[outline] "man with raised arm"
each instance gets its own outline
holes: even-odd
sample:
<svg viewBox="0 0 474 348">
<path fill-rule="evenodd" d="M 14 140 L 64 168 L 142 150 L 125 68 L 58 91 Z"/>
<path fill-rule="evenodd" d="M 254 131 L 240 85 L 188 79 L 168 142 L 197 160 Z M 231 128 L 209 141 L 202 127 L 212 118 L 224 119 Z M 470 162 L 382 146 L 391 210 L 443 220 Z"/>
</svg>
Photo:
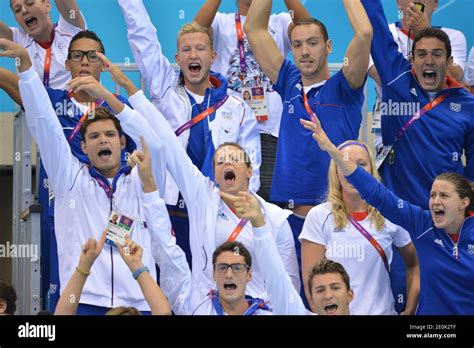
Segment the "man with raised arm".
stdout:
<svg viewBox="0 0 474 348">
<path fill-rule="evenodd" d="M 354 36 L 346 52 L 345 63 L 341 70 L 330 78 L 327 58 L 332 51 L 332 44 L 324 24 L 315 19 L 306 19 L 296 23 L 289 34 L 295 63 L 285 60 L 267 29 L 272 4 L 272 0 L 253 0 L 244 27 L 253 52 L 266 76 L 276 83 L 275 87 L 284 102 L 275 169 L 272 186 L 271 200 L 285 203 L 294 213 L 289 219 L 293 232 L 298 255 L 300 259 L 300 245 L 298 238 L 308 211 L 324 199 L 327 191 L 327 174 L 329 166 L 329 157 L 312 142 L 311 133 L 299 126 L 299 117 L 311 119 L 313 112 L 317 114 L 331 139 L 338 143 L 358 137 L 361 120 L 361 109 L 364 98 L 363 87 L 365 82 L 372 36 L 372 28 L 359 0 L 342 0 L 354 31 Z"/>
<path fill-rule="evenodd" d="M 56 194 L 55 217 L 55 227 L 58 246 L 59 272 L 61 283 L 65 284 L 75 270 L 75 262 L 79 259 L 80 247 L 90 237 L 99 238 L 98 231 L 103 231 L 112 213 L 116 212 L 127 217 L 128 222 L 133 220 L 134 224 L 130 232 L 132 238 L 144 247 L 143 263 L 147 266 L 152 277 L 156 279 L 154 262 L 149 249 L 150 239 L 142 212 L 143 192 L 137 171 L 121 164 L 121 151 L 126 145 L 121 126 L 137 143 L 141 135 L 148 140 L 150 151 L 156 159 L 154 170 L 156 177 L 162 177 L 166 174 L 158 172 L 165 169 L 164 158 L 157 155 L 163 145 L 151 130 L 147 122 L 139 114 L 123 104 L 91 76 L 82 76 L 70 81 L 69 86 L 74 93 L 85 92 L 95 98 L 103 98 L 110 106 L 117 117 L 105 108 L 99 107 L 89 114 L 81 128 L 82 137 L 81 148 L 88 156 L 90 165 L 83 164 L 73 155 L 45 89 L 38 75 L 34 70 L 28 52 L 20 46 L 6 39 L 0 39 L 0 57 L 5 56 L 18 59 L 20 76 L 19 89 L 24 104 L 27 124 L 43 155 L 43 161 L 53 189 Z M 102 253 L 96 261 L 96 268 L 84 288 L 78 310 L 78 314 L 103 314 L 111 307 L 123 305 L 135 307 L 143 311 L 150 310 L 138 286 L 129 275 L 129 270 L 116 249 L 110 245 L 108 253 Z M 164 182 L 158 182 L 159 189 L 164 190 Z"/>
<path fill-rule="evenodd" d="M 207 0 L 203 5 L 194 20 L 201 25 L 210 28 L 217 56 L 211 68 L 226 77 L 231 91 L 246 100 L 256 115 L 261 136 L 262 164 L 260 170 L 260 186 L 259 195 L 266 200 L 269 200 L 272 179 L 273 175 L 282 109 L 282 102 L 280 97 L 273 87 L 273 82 L 262 71 L 252 52 L 246 36 L 242 29 L 252 0 L 237 0 L 237 11 L 233 13 L 225 13 L 217 12 L 222 0 Z M 285 58 L 291 50 L 289 34 L 293 21 L 311 17 L 299 0 L 286 0 L 285 3 L 288 9 L 288 13 L 271 14 L 268 31 L 274 39 L 280 51 Z M 263 95 L 257 95 L 259 90 L 264 91 Z"/>
</svg>

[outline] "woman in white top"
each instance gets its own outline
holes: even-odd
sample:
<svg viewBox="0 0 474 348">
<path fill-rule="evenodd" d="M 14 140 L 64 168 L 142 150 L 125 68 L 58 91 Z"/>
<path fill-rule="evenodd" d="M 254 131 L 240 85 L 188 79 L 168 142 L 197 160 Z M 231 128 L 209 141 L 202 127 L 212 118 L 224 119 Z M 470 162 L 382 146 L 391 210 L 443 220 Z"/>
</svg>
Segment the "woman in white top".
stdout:
<svg viewBox="0 0 474 348">
<path fill-rule="evenodd" d="M 308 297 L 307 281 L 308 275 L 315 264 L 326 258 L 333 260 L 342 264 L 349 274 L 355 297 L 350 306 L 350 314 L 365 315 L 396 314 L 393 297 L 390 285 L 389 269 L 392 257 L 392 243 L 398 248 L 407 266 L 407 277 L 408 299 L 405 314 L 414 314 L 417 306 L 419 287 L 419 269 L 416 251 L 407 231 L 385 219 L 376 209 L 366 203 L 355 189 L 337 169 L 336 165 L 331 161 L 329 172 L 329 187 L 327 202 L 312 208 L 307 217 L 299 238 L 302 244 L 302 269 L 306 295 Z M 355 162 L 379 180 L 374 162 L 366 144 L 355 141 L 346 141 L 338 147 L 345 153 L 346 159 Z M 335 309 L 327 307 L 328 312 Z"/>
</svg>

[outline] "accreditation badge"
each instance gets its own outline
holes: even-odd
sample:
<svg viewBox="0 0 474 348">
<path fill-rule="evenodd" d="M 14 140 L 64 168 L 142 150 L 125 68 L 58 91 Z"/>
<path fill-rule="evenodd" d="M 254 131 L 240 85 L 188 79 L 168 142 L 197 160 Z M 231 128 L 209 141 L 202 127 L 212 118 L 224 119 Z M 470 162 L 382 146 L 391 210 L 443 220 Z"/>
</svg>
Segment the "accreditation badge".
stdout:
<svg viewBox="0 0 474 348">
<path fill-rule="evenodd" d="M 378 153 L 376 157 L 376 167 L 378 171 L 380 167 L 383 163 L 389 154 L 390 154 L 393 147 L 393 145 L 384 145 Z"/>
<path fill-rule="evenodd" d="M 371 133 L 380 134 L 381 132 L 381 105 L 380 101 L 377 101 L 374 108 L 372 116 L 372 124 Z"/>
<path fill-rule="evenodd" d="M 255 115 L 258 122 L 264 122 L 268 121 L 269 117 L 267 102 L 266 90 L 264 86 L 260 85 L 255 86 L 242 86 L 242 96 L 243 100 L 247 103 L 252 110 Z"/>
<path fill-rule="evenodd" d="M 127 235 L 130 236 L 135 225 L 135 220 L 131 218 L 119 213 L 115 211 L 112 211 L 106 228 L 106 243 L 115 247 L 114 243 L 117 243 L 123 246 L 125 245 L 125 238 Z"/>
</svg>

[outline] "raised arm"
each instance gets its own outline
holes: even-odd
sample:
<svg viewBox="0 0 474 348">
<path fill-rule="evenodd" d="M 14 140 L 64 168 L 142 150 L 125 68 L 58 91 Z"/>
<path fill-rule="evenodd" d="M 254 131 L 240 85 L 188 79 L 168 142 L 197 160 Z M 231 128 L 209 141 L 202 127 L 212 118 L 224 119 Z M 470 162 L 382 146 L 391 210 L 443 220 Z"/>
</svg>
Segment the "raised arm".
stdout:
<svg viewBox="0 0 474 348">
<path fill-rule="evenodd" d="M 402 200 L 375 179 L 371 174 L 360 168 L 353 162 L 347 159 L 341 151 L 331 142 L 322 128 L 318 119 L 314 119 L 312 122 L 301 119 L 300 122 L 305 128 L 313 132 L 313 138 L 317 141 L 320 148 L 328 153 L 334 161 L 338 169 L 357 190 L 362 198 L 369 204 L 376 208 L 386 218 L 392 222 L 406 229 L 411 235 L 412 239 L 418 238 L 417 232 L 424 232 L 417 230 L 422 222 L 427 226 L 432 224 L 430 213 L 425 211 L 419 207 Z"/>
<path fill-rule="evenodd" d="M 11 29 L 2 21 L 0 21 L 0 38 L 3 38 L 8 40 L 11 41 L 13 40 L 13 33 Z"/>
<path fill-rule="evenodd" d="M 383 86 L 387 85 L 400 75 L 401 73 L 411 70 L 410 63 L 405 59 L 404 55 L 398 52 L 398 46 L 393 37 L 389 29 L 387 20 L 385 16 L 382 4 L 380 0 L 360 0 L 365 10 L 373 28 L 373 36 L 372 40 L 371 53 L 373 60 Z"/>
<path fill-rule="evenodd" d="M 223 199 L 233 203 L 238 217 L 248 220 L 252 225 L 254 235 L 255 247 L 255 261 L 261 271 L 265 281 L 265 288 L 268 294 L 274 314 L 281 315 L 300 315 L 308 313 L 286 270 L 279 252 L 274 238 L 271 232 L 271 225 L 266 222 L 259 204 L 256 198 L 247 192 L 239 192 L 238 196 L 234 196 L 221 191 L 220 193 Z"/>
<path fill-rule="evenodd" d="M 79 263 L 68 282 L 61 295 L 55 310 L 55 315 L 76 315 L 79 302 L 83 289 L 94 262 L 101 252 L 105 243 L 106 235 L 106 231 L 104 231 L 98 243 L 95 238 L 88 239 L 82 248 L 82 254 L 81 252 Z"/>
<path fill-rule="evenodd" d="M 306 7 L 302 4 L 300 0 L 285 0 L 285 3 L 288 10 L 292 18 L 293 22 L 296 22 L 303 19 L 310 18 L 311 14 L 307 11 Z"/>
<path fill-rule="evenodd" d="M 156 29 L 153 24 L 142 1 L 143 0 L 117 0 L 126 22 L 128 39 L 135 61 L 150 90 L 150 95 L 153 102 L 159 102 L 168 89 L 174 84 L 176 74 L 172 66 L 169 61 L 162 52 L 161 46 L 158 40 Z"/>
<path fill-rule="evenodd" d="M 351 87 L 355 89 L 361 87 L 365 82 L 368 64 L 373 33 L 372 27 L 363 6 L 359 0 L 343 0 L 344 7 L 348 16 L 354 32 L 354 36 L 346 52 L 346 58 L 347 64 L 344 65 L 342 70 Z"/>
<path fill-rule="evenodd" d="M 79 6 L 77 4 L 76 0 L 55 0 L 55 4 L 62 17 L 71 24 L 85 31 L 85 23 L 81 14 Z"/>
<path fill-rule="evenodd" d="M 269 77 L 271 81 L 276 82 L 283 63 L 284 59 L 275 42 L 268 31 L 268 24 L 271 12 L 272 4 L 272 0 L 253 0 L 244 25 L 244 29 L 253 53 L 257 60 L 265 75 Z"/>
<path fill-rule="evenodd" d="M 207 0 L 200 9 L 198 13 L 196 15 L 194 19 L 195 22 L 205 27 L 210 28 L 211 28 L 213 22 L 216 14 L 221 3 L 221 0 Z"/>
<path fill-rule="evenodd" d="M 50 99 L 39 77 L 33 68 L 28 52 L 22 47 L 12 42 L 5 39 L 0 39 L 0 57 L 4 56 L 8 57 L 15 58 L 18 64 L 20 74 L 19 87 L 21 98 L 24 103 L 25 113 L 27 124 L 30 131 L 37 143 L 42 154 L 42 160 L 49 177 L 50 182 L 54 191 L 58 194 L 70 188 L 73 179 L 81 165 L 71 152 L 69 145 L 64 135 L 63 130 L 55 112 L 51 104 Z"/>
<path fill-rule="evenodd" d="M 18 85 L 19 79 L 17 75 L 10 71 L 4 68 L 0 68 L 0 89 L 3 89 L 10 97 L 13 100 L 19 105 L 22 106 L 21 98 Z"/>
</svg>

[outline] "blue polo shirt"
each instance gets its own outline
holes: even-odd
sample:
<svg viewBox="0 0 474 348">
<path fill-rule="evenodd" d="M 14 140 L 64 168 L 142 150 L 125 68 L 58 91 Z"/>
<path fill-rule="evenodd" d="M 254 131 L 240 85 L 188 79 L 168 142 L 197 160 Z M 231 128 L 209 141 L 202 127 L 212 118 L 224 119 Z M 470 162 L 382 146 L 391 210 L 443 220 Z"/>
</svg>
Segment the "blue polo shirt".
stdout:
<svg viewBox="0 0 474 348">
<path fill-rule="evenodd" d="M 327 195 L 328 181 L 328 172 L 330 160 L 329 155 L 321 150 L 312 136 L 312 132 L 304 128 L 300 123 L 300 118 L 310 119 L 304 106 L 303 89 L 300 72 L 292 62 L 285 60 L 281 68 L 275 89 L 281 96 L 283 103 L 283 111 L 281 121 L 270 201 L 302 205 L 316 205 L 324 201 Z M 351 87 L 341 70 L 320 86 L 311 89 L 307 94 L 311 108 L 317 115 L 323 128 L 332 142 L 336 144 L 349 140 L 358 138 L 360 125 L 362 120 L 361 110 L 364 98 L 363 86 L 357 89 Z"/>
</svg>

